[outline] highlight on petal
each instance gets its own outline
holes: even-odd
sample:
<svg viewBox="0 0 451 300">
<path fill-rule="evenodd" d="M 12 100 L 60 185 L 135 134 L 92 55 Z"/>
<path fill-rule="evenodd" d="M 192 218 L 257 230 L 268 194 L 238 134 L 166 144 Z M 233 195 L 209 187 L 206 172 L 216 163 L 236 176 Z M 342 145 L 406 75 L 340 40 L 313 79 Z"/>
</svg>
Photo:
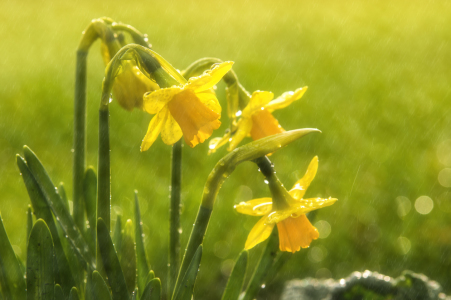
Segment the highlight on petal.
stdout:
<svg viewBox="0 0 451 300">
<path fill-rule="evenodd" d="M 299 99 L 304 95 L 307 90 L 307 86 L 298 89 L 293 92 L 286 92 L 266 105 L 265 108 L 272 112 L 273 111 L 275 110 L 284 108 L 288 106 L 293 102 Z"/>
<path fill-rule="evenodd" d="M 302 248 L 308 248 L 311 242 L 319 237 L 319 233 L 317 229 L 313 226 L 305 215 L 302 215 L 296 218 L 290 217 L 278 223 L 277 224 L 279 235 L 279 247 L 281 251 L 285 251 L 294 253 Z"/>
<path fill-rule="evenodd" d="M 279 124 L 277 120 L 268 110 L 264 109 L 264 110 L 259 111 L 252 115 L 252 120 L 253 124 L 250 133 L 253 140 L 255 140 L 276 134 L 281 133 L 285 131 Z"/>
<path fill-rule="evenodd" d="M 243 109 L 242 113 L 242 117 L 250 117 L 255 113 L 263 109 L 265 105 L 269 103 L 274 96 L 275 95 L 271 92 L 263 91 L 254 91 L 252 95 L 250 100 L 247 106 Z"/>
<path fill-rule="evenodd" d="M 292 197 L 296 199 L 300 199 L 304 196 L 305 192 L 313 180 L 316 175 L 318 167 L 318 158 L 316 155 L 311 161 L 304 176 L 299 180 L 297 181 L 293 187 L 289 192 L 292 196 Z"/>
<path fill-rule="evenodd" d="M 173 96 L 171 101 L 167 105 L 171 114 L 174 118 L 182 130 L 185 141 L 192 147 L 205 141 L 212 134 L 213 130 L 219 128 L 221 123 L 219 122 L 220 115 L 207 107 L 206 105 L 202 103 L 196 95 L 193 90 L 186 89 Z"/>
<path fill-rule="evenodd" d="M 213 90 L 209 89 L 202 92 L 196 93 L 196 96 L 200 101 L 202 103 L 207 107 L 218 114 L 221 114 L 222 109 L 216 96 Z"/>
<path fill-rule="evenodd" d="M 206 71 L 201 75 L 197 77 L 190 78 L 186 88 L 194 89 L 195 92 L 199 92 L 207 90 L 211 88 L 218 83 L 227 72 L 232 68 L 233 62 L 228 61 L 218 64 L 214 65 L 212 69 Z"/>
<path fill-rule="evenodd" d="M 145 151 L 149 149 L 156 139 L 161 131 L 167 119 L 169 114 L 169 110 L 165 108 L 158 113 L 158 114 L 153 117 L 150 123 L 146 134 L 142 142 L 141 147 L 141 151 Z"/>
<path fill-rule="evenodd" d="M 167 145 L 172 145 L 180 139 L 183 135 L 183 133 L 180 127 L 173 117 L 169 113 L 166 121 L 167 122 L 165 122 L 161 132 L 161 137 L 163 142 Z"/>
<path fill-rule="evenodd" d="M 295 204 L 290 207 L 290 211 L 292 216 L 295 216 L 308 213 L 308 212 L 321 208 L 329 206 L 335 203 L 338 199 L 329 197 L 330 198 L 321 198 L 317 197 L 319 198 L 310 198 L 297 200 Z"/>
<path fill-rule="evenodd" d="M 245 244 L 245 249 L 248 250 L 252 248 L 258 244 L 266 240 L 270 235 L 273 229 L 275 224 L 267 224 L 266 221 L 266 217 L 262 217 L 256 224 L 252 229 L 248 236 L 248 237 Z"/>
<path fill-rule="evenodd" d="M 240 202 L 240 203 L 234 206 L 234 207 L 238 213 L 240 213 L 255 216 L 262 216 L 269 213 L 271 211 L 272 207 L 272 198 L 258 198 L 260 199 L 256 199 L 244 202 Z"/>
<path fill-rule="evenodd" d="M 151 92 L 144 94 L 143 99 L 143 110 L 151 114 L 155 114 L 159 112 L 169 101 L 171 101 L 174 96 L 182 90 L 178 87 L 167 88 L 161 89 Z"/>
</svg>

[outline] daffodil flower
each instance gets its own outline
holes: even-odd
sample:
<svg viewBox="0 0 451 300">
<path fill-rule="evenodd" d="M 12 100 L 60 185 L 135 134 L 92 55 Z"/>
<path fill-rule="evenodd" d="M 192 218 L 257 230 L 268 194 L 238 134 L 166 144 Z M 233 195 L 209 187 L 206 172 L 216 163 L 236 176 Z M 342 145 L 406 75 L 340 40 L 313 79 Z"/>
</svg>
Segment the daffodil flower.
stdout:
<svg viewBox="0 0 451 300">
<path fill-rule="evenodd" d="M 311 241 L 319 237 L 318 231 L 310 222 L 305 214 L 316 209 L 331 205 L 338 200 L 334 198 L 311 198 L 303 199 L 306 190 L 314 178 L 316 174 L 318 166 L 318 158 L 315 156 L 310 163 L 306 173 L 301 179 L 297 181 L 293 188 L 288 192 L 281 186 L 283 197 L 282 201 L 279 197 L 267 198 L 262 198 L 240 203 L 234 207 L 240 213 L 255 216 L 263 216 L 252 229 L 245 244 L 245 249 L 250 249 L 268 238 L 276 224 L 279 232 L 279 247 L 281 251 L 295 252 L 310 245 Z"/>
<path fill-rule="evenodd" d="M 220 126 L 221 107 L 212 89 L 231 68 L 234 62 L 225 62 L 215 66 L 210 70 L 198 77 L 191 78 L 186 84 L 157 90 L 144 95 L 143 109 L 150 114 L 156 114 L 152 119 L 149 125 L 148 130 L 142 142 L 141 151 L 147 150 L 154 142 L 160 133 L 162 139 L 165 144 L 171 145 L 178 141 L 183 136 L 185 141 L 189 146 L 193 147 L 209 138 L 214 130 Z"/>
<path fill-rule="evenodd" d="M 143 96 L 146 92 L 159 89 L 158 84 L 147 77 L 141 72 L 137 65 L 130 60 L 125 60 L 121 62 L 121 67 L 114 80 L 114 83 L 112 88 L 114 97 L 123 108 L 131 112 L 135 107 L 143 110 Z M 116 53 L 110 49 L 115 47 L 109 47 L 102 41 L 101 48 L 101 52 L 105 65 L 108 65 L 111 59 Z"/>
<path fill-rule="evenodd" d="M 293 102 L 301 98 L 307 89 L 307 87 L 302 87 L 293 92 L 286 92 L 276 99 L 272 100 L 274 96 L 272 92 L 260 91 L 255 91 L 252 95 L 248 104 L 237 116 L 241 116 L 236 125 L 236 131 L 227 133 L 223 138 L 215 138 L 211 140 L 209 146 L 210 150 L 209 153 L 213 153 L 220 147 L 228 142 L 229 142 L 228 151 L 230 151 L 237 147 L 240 142 L 247 136 L 250 135 L 254 141 L 256 140 L 285 131 L 279 124 L 272 114 L 273 111 L 278 109 L 285 108 Z"/>
</svg>

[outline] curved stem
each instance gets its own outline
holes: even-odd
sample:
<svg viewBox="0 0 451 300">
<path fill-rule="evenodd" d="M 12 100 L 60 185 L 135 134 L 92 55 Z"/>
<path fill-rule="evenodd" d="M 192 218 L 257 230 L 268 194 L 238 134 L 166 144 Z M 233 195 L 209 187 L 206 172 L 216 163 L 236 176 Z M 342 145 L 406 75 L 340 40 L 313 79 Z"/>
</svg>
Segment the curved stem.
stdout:
<svg viewBox="0 0 451 300">
<path fill-rule="evenodd" d="M 135 43 L 145 47 L 147 48 L 151 48 L 151 46 L 148 42 L 148 39 L 145 34 L 143 34 L 135 28 L 133 26 L 125 24 L 113 22 L 111 25 L 114 30 L 124 31 L 128 33 L 132 38 Z"/>
</svg>

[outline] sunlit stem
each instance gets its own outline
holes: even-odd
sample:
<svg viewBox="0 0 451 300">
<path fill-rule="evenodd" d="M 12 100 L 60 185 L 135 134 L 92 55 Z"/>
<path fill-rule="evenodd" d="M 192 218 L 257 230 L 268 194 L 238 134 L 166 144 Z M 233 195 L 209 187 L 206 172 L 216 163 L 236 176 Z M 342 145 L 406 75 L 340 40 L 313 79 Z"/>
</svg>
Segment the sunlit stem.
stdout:
<svg viewBox="0 0 451 300">
<path fill-rule="evenodd" d="M 180 214 L 181 192 L 181 182 L 182 160 L 182 138 L 173 145 L 172 152 L 171 186 L 169 229 L 169 249 L 168 282 L 168 295 L 170 295 L 174 288 L 180 264 Z"/>
<path fill-rule="evenodd" d="M 245 294 L 242 300 L 251 300 L 255 299 L 257 295 L 260 290 L 264 286 L 266 278 L 270 269 L 273 264 L 278 251 L 279 245 L 277 228 L 275 226 L 269 238 L 265 249 L 261 257 L 253 275 L 245 292 Z"/>
<path fill-rule="evenodd" d="M 114 30 L 123 31 L 129 33 L 135 43 L 148 48 L 151 48 L 151 46 L 148 42 L 146 35 L 143 34 L 135 28 L 133 26 L 125 24 L 113 22 L 111 25 L 113 29 Z"/>
</svg>

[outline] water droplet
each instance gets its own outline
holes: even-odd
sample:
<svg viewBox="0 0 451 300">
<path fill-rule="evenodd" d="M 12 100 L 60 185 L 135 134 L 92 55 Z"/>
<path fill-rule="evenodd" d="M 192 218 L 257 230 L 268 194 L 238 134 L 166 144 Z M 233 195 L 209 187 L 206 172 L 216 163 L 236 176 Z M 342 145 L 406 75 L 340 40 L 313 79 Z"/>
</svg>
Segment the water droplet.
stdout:
<svg viewBox="0 0 451 300">
<path fill-rule="evenodd" d="M 235 116 L 238 117 L 242 115 L 242 111 L 237 111 L 239 112 L 236 112 Z"/>
<path fill-rule="evenodd" d="M 263 289 L 267 286 L 264 284 L 262 284 L 261 287 Z"/>
<path fill-rule="evenodd" d="M 265 179 L 265 181 L 264 179 L 265 184 L 269 184 L 269 181 Z"/>
</svg>

